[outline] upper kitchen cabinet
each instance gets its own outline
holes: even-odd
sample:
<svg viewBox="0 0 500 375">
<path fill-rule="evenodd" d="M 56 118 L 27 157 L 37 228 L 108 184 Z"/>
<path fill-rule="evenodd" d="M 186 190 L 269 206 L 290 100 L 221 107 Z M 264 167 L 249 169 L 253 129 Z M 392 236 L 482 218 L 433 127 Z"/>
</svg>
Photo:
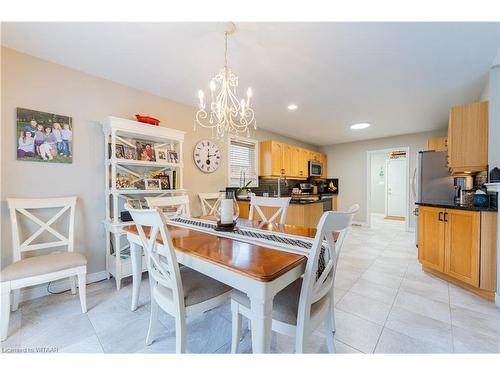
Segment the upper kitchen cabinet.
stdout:
<svg viewBox="0 0 500 375">
<path fill-rule="evenodd" d="M 309 160 L 322 161 L 326 167 L 326 157 L 327 156 L 312 150 L 304 149 L 300 147 L 284 143 L 270 140 L 260 142 L 260 176 L 265 177 L 276 177 L 283 175 L 289 178 L 304 179 L 308 179 L 308 164 Z M 326 168 L 324 174 L 326 179 Z"/>
<path fill-rule="evenodd" d="M 280 176 L 281 171 L 284 167 L 283 164 L 284 144 L 279 142 L 271 141 L 260 142 L 259 148 L 260 150 L 260 176 Z"/>
<path fill-rule="evenodd" d="M 447 143 L 448 143 L 446 135 L 441 137 L 433 137 L 428 139 L 427 144 L 427 150 L 431 150 L 439 152 L 447 151 L 448 147 Z"/>
<path fill-rule="evenodd" d="M 321 178 L 326 179 L 327 177 L 327 158 L 326 154 L 321 153 L 320 156 L 320 161 L 322 164 L 323 165 L 322 174 Z"/>
<path fill-rule="evenodd" d="M 449 122 L 447 142 L 448 146 L 448 165 L 452 174 L 474 173 L 487 170 L 488 160 L 488 101 L 483 102 L 474 103 L 451 108 L 449 114 Z"/>
</svg>

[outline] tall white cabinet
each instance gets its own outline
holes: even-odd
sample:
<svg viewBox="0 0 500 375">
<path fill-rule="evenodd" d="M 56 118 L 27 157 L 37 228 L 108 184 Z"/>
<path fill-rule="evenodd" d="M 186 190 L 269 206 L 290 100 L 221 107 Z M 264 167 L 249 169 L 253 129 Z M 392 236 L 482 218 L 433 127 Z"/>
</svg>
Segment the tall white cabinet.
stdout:
<svg viewBox="0 0 500 375">
<path fill-rule="evenodd" d="M 180 195 L 184 194 L 183 183 L 183 150 L 184 132 L 174 129 L 146 124 L 131 120 L 114 117 L 107 117 L 103 122 L 105 161 L 105 218 L 104 222 L 106 242 L 106 266 L 108 277 L 113 276 L 116 280 L 117 289 L 120 289 L 121 279 L 132 274 L 129 245 L 122 227 L 135 224 L 131 221 L 121 222 L 120 213 L 124 208 L 127 199 L 137 199 L 142 200 L 147 196 L 157 196 Z M 175 152 L 178 156 L 175 161 L 156 158 L 154 161 L 139 160 L 133 158 L 117 157 L 117 149 L 135 149 L 135 142 L 152 145 L 155 150 L 165 150 Z M 175 171 L 176 177 L 176 186 L 172 186 L 174 181 L 170 180 L 171 189 L 145 189 L 144 179 L 149 177 L 152 172 L 166 172 L 171 174 Z M 134 182 L 139 186 L 123 188 L 120 184 L 120 176 L 127 176 L 130 181 Z M 145 262 L 141 262 L 145 271 Z"/>
</svg>

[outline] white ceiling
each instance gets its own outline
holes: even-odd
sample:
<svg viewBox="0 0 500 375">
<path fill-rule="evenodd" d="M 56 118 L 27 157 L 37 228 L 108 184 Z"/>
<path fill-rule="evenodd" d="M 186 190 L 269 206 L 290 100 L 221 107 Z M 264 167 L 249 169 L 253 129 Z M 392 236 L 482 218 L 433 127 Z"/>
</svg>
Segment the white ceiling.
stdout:
<svg viewBox="0 0 500 375">
<path fill-rule="evenodd" d="M 478 100 L 485 85 L 488 70 L 497 52 L 499 44 L 499 23 L 239 23 L 236 34 L 229 39 L 229 65 L 240 78 L 240 96 L 251 86 L 254 92 L 254 105 L 258 126 L 269 130 L 314 144 L 323 145 L 437 129 L 446 126 L 448 108 L 453 105 Z M 223 66 L 223 39 L 224 23 L 2 23 L 2 44 L 23 52 L 190 105 L 196 105 L 198 88 L 207 89 L 209 80 Z M 350 123 L 369 120 L 374 126 L 366 130 L 354 131 L 349 129 Z M 287 105 L 293 102 L 299 107 L 294 113 L 287 110 Z"/>
</svg>

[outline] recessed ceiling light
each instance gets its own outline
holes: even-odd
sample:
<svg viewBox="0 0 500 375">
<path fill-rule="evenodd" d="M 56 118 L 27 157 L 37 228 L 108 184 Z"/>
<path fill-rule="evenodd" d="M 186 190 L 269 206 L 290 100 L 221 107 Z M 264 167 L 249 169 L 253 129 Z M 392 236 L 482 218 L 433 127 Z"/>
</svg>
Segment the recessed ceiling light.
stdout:
<svg viewBox="0 0 500 375">
<path fill-rule="evenodd" d="M 297 109 L 297 105 L 293 104 L 291 104 L 287 106 L 288 110 L 295 110 Z"/>
<path fill-rule="evenodd" d="M 365 122 L 363 123 L 356 123 L 350 126 L 350 128 L 355 130 L 364 129 L 369 127 L 372 125 L 369 123 Z"/>
</svg>

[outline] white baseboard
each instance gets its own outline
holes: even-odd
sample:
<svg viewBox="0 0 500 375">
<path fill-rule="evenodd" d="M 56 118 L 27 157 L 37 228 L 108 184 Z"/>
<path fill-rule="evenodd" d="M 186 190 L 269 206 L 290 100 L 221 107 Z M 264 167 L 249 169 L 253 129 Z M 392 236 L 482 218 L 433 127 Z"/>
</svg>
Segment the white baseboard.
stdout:
<svg viewBox="0 0 500 375">
<path fill-rule="evenodd" d="M 31 287 L 21 289 L 20 298 L 20 302 L 23 302 L 51 294 L 47 290 L 47 283 Z M 58 280 L 51 283 L 51 291 L 56 293 L 64 291 L 70 289 L 69 278 Z M 88 284 L 100 281 L 107 279 L 107 275 L 108 275 L 106 271 L 101 271 L 91 274 L 87 274 L 86 283 Z"/>
</svg>

